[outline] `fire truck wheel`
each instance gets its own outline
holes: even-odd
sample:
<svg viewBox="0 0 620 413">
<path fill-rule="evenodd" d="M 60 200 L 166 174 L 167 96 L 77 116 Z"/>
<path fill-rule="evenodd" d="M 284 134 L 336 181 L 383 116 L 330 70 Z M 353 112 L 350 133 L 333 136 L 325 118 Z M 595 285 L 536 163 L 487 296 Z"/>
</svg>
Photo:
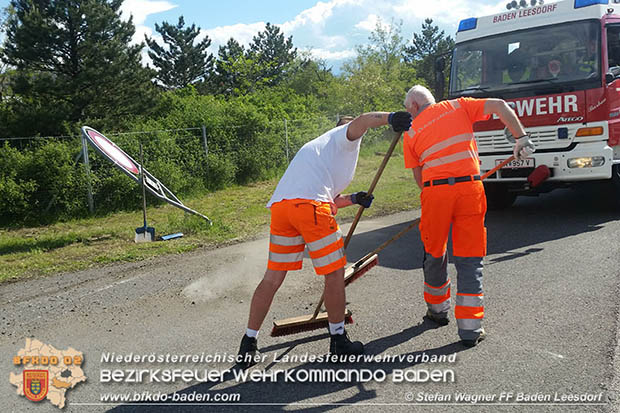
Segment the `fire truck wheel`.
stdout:
<svg viewBox="0 0 620 413">
<path fill-rule="evenodd" d="M 507 208 L 511 206 L 514 202 L 516 200 L 517 194 L 509 191 L 506 185 L 490 183 L 486 183 L 484 184 L 487 201 L 487 210 L 499 210 Z"/>
<path fill-rule="evenodd" d="M 620 164 L 617 164 L 612 166 L 612 183 L 615 189 L 616 200 L 617 199 L 620 203 Z"/>
</svg>

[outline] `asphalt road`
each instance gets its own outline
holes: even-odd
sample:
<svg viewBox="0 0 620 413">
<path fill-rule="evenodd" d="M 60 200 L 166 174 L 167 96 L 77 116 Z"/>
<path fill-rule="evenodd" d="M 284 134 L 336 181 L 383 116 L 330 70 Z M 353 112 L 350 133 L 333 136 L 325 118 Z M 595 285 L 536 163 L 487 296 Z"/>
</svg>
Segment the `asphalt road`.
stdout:
<svg viewBox="0 0 620 413">
<path fill-rule="evenodd" d="M 72 347 L 84 353 L 87 381 L 68 391 L 66 412 L 103 411 L 122 412 L 161 411 L 411 411 L 608 412 L 620 410 L 620 352 L 618 345 L 620 242 L 620 212 L 610 199 L 595 191 L 561 190 L 535 198 L 519 198 L 511 210 L 487 213 L 488 255 L 485 259 L 485 325 L 489 338 L 472 350 L 459 345 L 454 319 L 447 327 L 437 328 L 422 320 L 425 310 L 422 296 L 421 245 L 416 229 L 380 253 L 380 264 L 346 289 L 355 324 L 347 328 L 352 338 L 365 341 L 368 354 L 394 358 L 335 365 L 311 360 L 283 361 L 282 356 L 326 355 L 328 348 L 328 335 L 322 330 L 275 338 L 269 336 L 271 320 L 310 313 L 321 292 L 320 279 L 313 274 L 310 261 L 305 259 L 303 271 L 291 272 L 277 296 L 258 341 L 266 360 L 251 369 L 257 381 L 236 379 L 233 362 L 135 363 L 105 362 L 102 355 L 218 355 L 235 354 L 245 327 L 251 292 L 264 272 L 268 239 L 261 235 L 257 240 L 229 247 L 0 285 L 0 353 L 5 360 L 0 364 L 0 403 L 3 411 L 58 412 L 47 400 L 36 405 L 17 394 L 8 380 L 10 370 L 18 374 L 22 368 L 12 366 L 12 359 L 30 336 L 60 349 Z M 215 372 L 233 370 L 206 382 L 140 383 L 102 383 L 103 370 L 184 369 Z M 420 211 L 414 211 L 362 222 L 347 254 L 352 262 L 403 228 Z M 168 397 L 166 404 L 136 403 L 103 403 L 100 395 L 113 394 Z M 198 404 L 190 398 L 206 394 L 210 397 L 240 397 L 240 402 Z M 590 405 L 557 404 L 556 399 L 592 395 Z M 343 377 L 305 380 L 309 372 L 318 373 L 336 369 Z M 345 372 L 363 370 L 371 379 L 343 381 Z M 425 380 L 424 373 L 434 371 L 447 381 Z M 485 404 L 472 404 L 462 398 L 476 398 Z M 172 397 L 189 401 L 183 405 L 172 403 Z"/>
</svg>

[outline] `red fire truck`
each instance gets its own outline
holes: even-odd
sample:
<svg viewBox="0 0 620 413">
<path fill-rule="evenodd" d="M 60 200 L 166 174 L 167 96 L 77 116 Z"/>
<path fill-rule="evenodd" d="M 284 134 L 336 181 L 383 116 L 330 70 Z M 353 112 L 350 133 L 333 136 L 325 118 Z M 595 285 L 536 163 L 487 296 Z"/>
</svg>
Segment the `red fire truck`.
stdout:
<svg viewBox="0 0 620 413">
<path fill-rule="evenodd" d="M 581 182 L 606 180 L 620 195 L 620 0 L 567 0 L 551 3 L 520 0 L 509 3 L 505 12 L 489 16 L 465 19 L 460 22 L 452 58 L 449 93 L 450 98 L 465 96 L 478 97 L 498 97 L 508 101 L 520 118 L 536 147 L 536 152 L 528 159 L 512 163 L 487 179 L 485 184 L 489 209 L 509 207 L 518 195 L 534 194 Z M 482 171 L 487 171 L 512 154 L 512 144 L 506 140 L 502 123 L 497 118 L 474 124 Z M 539 165 L 546 165 L 551 171 L 550 178 L 537 188 L 529 188 L 527 176 Z"/>
</svg>

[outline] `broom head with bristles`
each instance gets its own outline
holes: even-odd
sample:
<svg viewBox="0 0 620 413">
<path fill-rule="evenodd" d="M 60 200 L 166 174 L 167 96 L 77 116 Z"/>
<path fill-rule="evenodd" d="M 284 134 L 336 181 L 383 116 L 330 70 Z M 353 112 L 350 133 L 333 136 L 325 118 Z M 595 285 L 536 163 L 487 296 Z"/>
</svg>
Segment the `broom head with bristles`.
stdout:
<svg viewBox="0 0 620 413">
<path fill-rule="evenodd" d="M 275 321 L 271 332 L 271 336 L 274 337 L 282 336 L 315 330 L 323 328 L 327 329 L 329 328 L 327 312 L 320 312 L 315 319 L 312 314 Z M 353 323 L 352 314 L 350 310 L 346 309 L 345 312 L 345 324 L 349 324 Z"/>
<path fill-rule="evenodd" d="M 288 335 L 302 332 L 311 331 L 322 328 L 329 328 L 327 312 L 321 312 L 314 318 L 312 314 L 275 321 L 271 332 L 271 336 L 275 337 Z M 378 264 L 378 256 L 374 253 L 372 256 L 363 258 L 345 270 L 345 286 L 360 278 L 364 274 L 371 268 Z M 345 312 L 345 324 L 349 324 L 354 323 L 348 308 Z"/>
</svg>

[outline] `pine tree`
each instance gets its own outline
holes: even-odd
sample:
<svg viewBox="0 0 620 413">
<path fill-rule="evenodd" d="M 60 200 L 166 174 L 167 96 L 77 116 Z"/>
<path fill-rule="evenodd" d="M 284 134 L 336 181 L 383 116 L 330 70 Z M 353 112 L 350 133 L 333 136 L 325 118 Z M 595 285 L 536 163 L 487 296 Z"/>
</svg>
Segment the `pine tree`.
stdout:
<svg viewBox="0 0 620 413">
<path fill-rule="evenodd" d="M 454 49 L 454 41 L 450 36 L 446 36 L 444 31 L 439 31 L 439 27 L 433 24 L 433 19 L 426 19 L 422 25 L 422 34 L 414 33 L 412 42 L 413 44 L 405 49 L 405 54 L 407 61 L 413 65 L 420 77 L 424 79 L 426 83 L 432 90 L 436 90 L 438 86 L 438 82 L 435 76 L 435 61 L 438 56 L 446 56 Z M 449 72 L 449 67 L 444 72 L 446 77 Z"/>
<path fill-rule="evenodd" d="M 93 124 L 118 126 L 118 118 L 144 113 L 154 106 L 156 94 L 151 80 L 153 73 L 141 65 L 140 53 L 143 45 L 130 45 L 135 29 L 131 19 L 125 21 L 121 20 L 119 10 L 123 0 L 11 0 L 4 50 L 4 61 L 16 69 L 17 74 L 12 81 L 12 89 L 17 98 L 12 101 L 13 108 L 18 120 L 18 130 L 14 133 L 25 134 L 64 134 L 63 123 L 89 119 L 100 119 Z"/>
<path fill-rule="evenodd" d="M 160 25 L 155 24 L 156 31 L 161 34 L 167 47 L 160 46 L 155 40 L 145 35 L 146 44 L 151 49 L 148 53 L 158 71 L 157 78 L 165 88 L 170 89 L 182 88 L 188 85 L 195 85 L 204 80 L 207 75 L 212 71 L 214 57 L 207 50 L 211 43 L 208 36 L 196 43 L 195 41 L 201 30 L 193 24 L 189 27 L 185 28 L 184 16 L 180 16 L 176 26 L 165 22 Z"/>
<path fill-rule="evenodd" d="M 199 90 L 203 93 L 209 93 L 231 95 L 236 95 L 243 94 L 246 88 L 251 87 L 253 83 L 255 76 L 253 68 L 253 63 L 246 58 L 246 52 L 244 47 L 231 37 L 226 44 L 219 47 L 218 53 L 218 57 L 215 63 L 213 72 L 211 75 Z"/>
<path fill-rule="evenodd" d="M 258 78 L 268 85 L 273 86 L 278 84 L 285 79 L 291 66 L 297 55 L 297 49 L 293 47 L 292 40 L 292 36 L 285 38 L 278 27 L 267 23 L 264 31 L 260 32 L 254 37 L 249 49 L 248 55 L 255 63 L 258 67 Z"/>
</svg>

